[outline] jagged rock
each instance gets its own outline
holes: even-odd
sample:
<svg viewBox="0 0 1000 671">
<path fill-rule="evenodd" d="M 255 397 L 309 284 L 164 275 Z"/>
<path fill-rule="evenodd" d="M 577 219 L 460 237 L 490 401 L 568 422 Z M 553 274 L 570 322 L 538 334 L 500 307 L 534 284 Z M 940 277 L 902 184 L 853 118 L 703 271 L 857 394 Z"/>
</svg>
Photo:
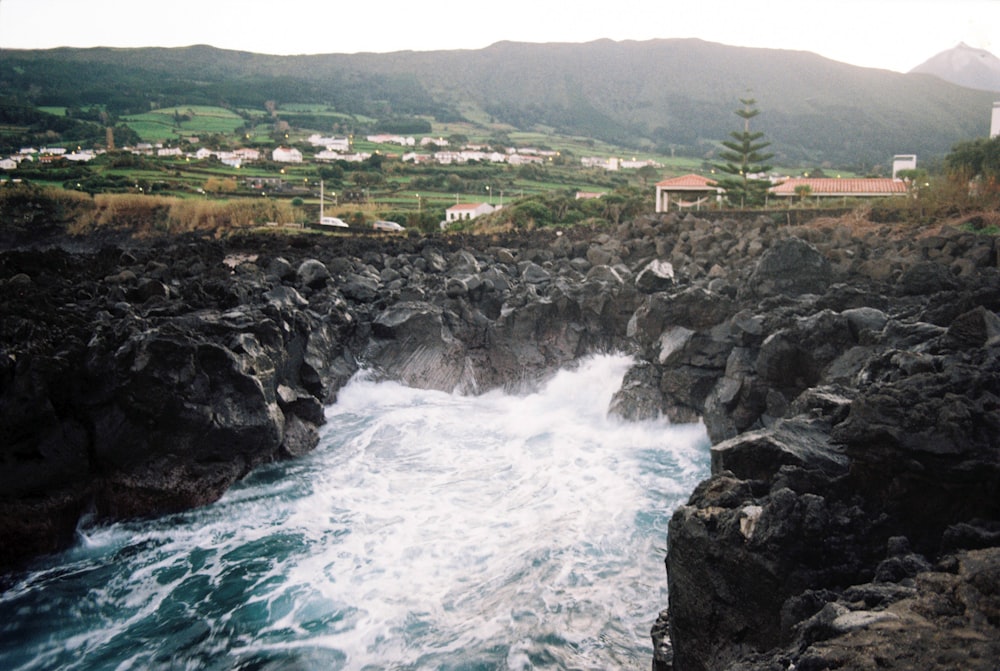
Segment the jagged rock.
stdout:
<svg viewBox="0 0 1000 671">
<path fill-rule="evenodd" d="M 652 293 L 669 290 L 675 284 L 675 279 L 673 266 L 669 262 L 657 260 L 653 260 L 640 271 L 636 278 L 636 286 L 638 290 L 644 293 Z"/>
<path fill-rule="evenodd" d="M 811 293 L 820 293 L 828 287 L 832 280 L 832 271 L 828 260 L 812 245 L 798 238 L 792 237 L 779 240 L 762 255 L 743 290 L 746 295 L 760 297 L 782 294 L 794 296 Z"/>
<path fill-rule="evenodd" d="M 618 392 L 615 393 L 609 408 L 609 413 L 630 420 L 656 419 L 662 412 L 661 403 L 662 397 L 658 390 L 658 381 L 661 374 L 659 368 L 649 363 L 644 362 L 636 365 L 629 369 Z"/>
<path fill-rule="evenodd" d="M 368 276 L 355 273 L 350 273 L 339 287 L 345 297 L 360 303 L 366 303 L 375 299 L 378 294 L 378 286 L 379 280 Z"/>
<path fill-rule="evenodd" d="M 897 284 L 897 290 L 903 296 L 927 295 L 957 288 L 958 282 L 945 265 L 932 262 L 922 262 L 916 264 L 903 273 Z"/>
<path fill-rule="evenodd" d="M 526 388 L 555 368 L 594 351 L 629 351 L 637 358 L 611 406 L 620 417 L 703 420 L 715 447 L 712 474 L 671 519 L 668 545 L 669 617 L 675 669 L 874 668 L 873 649 L 891 664 L 916 650 L 955 668 L 962 652 L 997 659 L 992 579 L 1000 536 L 998 454 L 1000 391 L 997 332 L 1000 286 L 994 243 L 947 228 L 927 243 L 864 225 L 777 227 L 769 217 L 719 222 L 667 214 L 600 230 L 573 228 L 476 237 L 309 240 L 307 236 L 188 240 L 94 251 L 24 250 L 0 252 L 0 428 L 10 439 L 0 445 L 0 559 L 6 564 L 65 544 L 88 501 L 97 501 L 103 514 L 142 515 L 208 502 L 263 459 L 298 456 L 314 447 L 324 405 L 362 364 L 411 385 L 474 393 L 497 387 Z M 661 633 L 658 664 L 669 661 Z M 669 262 L 677 273 L 651 272 Z M 971 630 L 974 644 L 956 644 Z"/>
<path fill-rule="evenodd" d="M 307 259 L 300 264 L 296 272 L 297 280 L 301 286 L 312 288 L 314 289 L 319 288 L 325 284 L 326 280 L 330 278 L 330 271 L 321 261 L 314 259 Z"/>
<path fill-rule="evenodd" d="M 957 317 L 948 328 L 943 339 L 946 346 L 952 349 L 960 349 L 975 348 L 1000 345 L 1000 317 L 982 306 L 978 307 Z"/>
<path fill-rule="evenodd" d="M 773 428 L 745 433 L 712 446 L 712 472 L 730 471 L 742 479 L 753 480 L 766 480 L 776 475 L 781 466 L 792 465 L 803 468 L 822 470 L 832 476 L 840 475 L 846 472 L 848 461 L 842 450 L 831 444 L 825 422 L 795 418 L 779 422 Z"/>
</svg>

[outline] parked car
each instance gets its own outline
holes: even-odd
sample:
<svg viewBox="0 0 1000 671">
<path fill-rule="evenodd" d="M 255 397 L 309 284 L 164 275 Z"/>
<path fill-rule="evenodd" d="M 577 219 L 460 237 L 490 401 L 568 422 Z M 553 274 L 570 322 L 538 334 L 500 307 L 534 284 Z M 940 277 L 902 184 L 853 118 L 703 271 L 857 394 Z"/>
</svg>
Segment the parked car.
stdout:
<svg viewBox="0 0 1000 671">
<path fill-rule="evenodd" d="M 373 230 L 390 231 L 402 231 L 406 229 L 398 223 L 390 221 L 378 220 L 373 223 Z"/>
<path fill-rule="evenodd" d="M 344 228 L 349 228 L 348 224 L 341 219 L 336 217 L 322 217 L 320 220 L 320 226 L 326 226 Z"/>
</svg>

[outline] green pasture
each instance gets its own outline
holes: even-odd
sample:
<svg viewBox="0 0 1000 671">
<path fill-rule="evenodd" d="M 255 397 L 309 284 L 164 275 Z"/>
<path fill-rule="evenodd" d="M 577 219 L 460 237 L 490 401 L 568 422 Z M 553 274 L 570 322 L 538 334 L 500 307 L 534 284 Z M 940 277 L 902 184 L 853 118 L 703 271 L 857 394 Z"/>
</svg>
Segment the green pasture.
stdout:
<svg viewBox="0 0 1000 671">
<path fill-rule="evenodd" d="M 231 111 L 220 107 L 202 106 L 180 106 L 154 110 L 142 114 L 125 117 L 124 121 L 145 141 L 151 142 L 168 140 L 190 135 L 211 134 L 231 134 L 246 122 L 243 118 Z"/>
</svg>

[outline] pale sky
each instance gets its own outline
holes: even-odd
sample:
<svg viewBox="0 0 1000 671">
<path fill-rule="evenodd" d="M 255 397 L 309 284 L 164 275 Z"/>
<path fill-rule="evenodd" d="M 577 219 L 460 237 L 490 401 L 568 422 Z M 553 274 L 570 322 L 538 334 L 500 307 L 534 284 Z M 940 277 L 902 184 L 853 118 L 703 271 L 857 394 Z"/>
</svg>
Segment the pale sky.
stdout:
<svg viewBox="0 0 1000 671">
<path fill-rule="evenodd" d="M 690 0 L 375 0 L 167 0 L 163 2 L 116 0 L 0 0 L 0 48 L 184 46 L 203 43 L 222 48 L 281 55 L 482 48 L 501 40 L 529 42 L 585 42 L 598 39 L 629 40 L 694 37 L 730 45 L 810 51 L 841 62 L 904 72 L 960 42 L 1000 55 L 1000 0 L 707 0 L 701 3 Z"/>
</svg>

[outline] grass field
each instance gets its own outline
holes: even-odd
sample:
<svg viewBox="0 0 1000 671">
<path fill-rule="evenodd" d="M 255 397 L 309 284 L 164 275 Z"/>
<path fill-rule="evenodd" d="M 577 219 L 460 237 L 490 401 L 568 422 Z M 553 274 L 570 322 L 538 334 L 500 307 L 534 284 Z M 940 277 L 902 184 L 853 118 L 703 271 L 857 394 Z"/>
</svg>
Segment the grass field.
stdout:
<svg viewBox="0 0 1000 671">
<path fill-rule="evenodd" d="M 657 179 L 705 170 L 704 159 L 628 150 L 586 137 L 561 136 L 540 130 L 520 131 L 482 119 L 461 122 L 433 123 L 428 136 L 448 138 L 459 134 L 473 144 L 491 144 L 502 134 L 506 146 L 554 150 L 562 155 L 541 165 L 481 164 L 415 167 L 390 159 L 417 148 L 367 142 L 361 125 L 354 139 L 354 150 L 381 154 L 386 157 L 378 182 L 363 174 L 376 171 L 370 165 L 353 166 L 334 178 L 327 172 L 326 190 L 330 211 L 356 212 L 362 206 L 375 212 L 440 213 L 457 202 L 482 202 L 510 206 L 520 199 L 544 193 L 572 194 L 576 191 L 610 193 L 626 185 L 651 193 Z M 325 167 L 312 162 L 279 166 L 269 161 L 233 169 L 216 161 L 151 157 L 136 166 L 117 168 L 98 161 L 91 168 L 97 173 L 117 178 L 117 187 L 141 193 L 210 200 L 267 195 L 269 199 L 318 211 L 318 180 Z M 308 127 L 316 124 L 332 128 L 339 118 L 353 122 L 362 121 L 327 104 L 281 103 L 276 114 L 289 116 L 288 136 L 276 136 L 274 120 L 263 107 L 235 111 L 213 106 L 181 106 L 158 109 L 122 119 L 146 142 L 167 142 L 192 136 L 220 135 L 229 146 L 255 146 L 268 158 L 275 145 L 302 143 L 313 132 L 330 132 Z M 661 164 L 655 177 L 628 169 L 613 171 L 582 167 L 580 159 L 587 156 L 651 159 Z M 244 178 L 257 176 L 285 180 L 284 188 L 248 189 Z M 332 203 L 335 192 L 363 193 L 368 203 Z M 48 113 L 65 115 L 65 108 L 49 107 Z M 296 114 L 301 117 L 302 128 L 293 121 Z M 342 127 L 357 127 L 352 122 Z"/>
<path fill-rule="evenodd" d="M 124 121 L 145 141 L 150 142 L 164 141 L 192 135 L 211 134 L 231 134 L 245 123 L 244 119 L 232 111 L 223 108 L 204 106 L 181 106 L 154 110 L 143 114 L 125 117 Z"/>
</svg>

